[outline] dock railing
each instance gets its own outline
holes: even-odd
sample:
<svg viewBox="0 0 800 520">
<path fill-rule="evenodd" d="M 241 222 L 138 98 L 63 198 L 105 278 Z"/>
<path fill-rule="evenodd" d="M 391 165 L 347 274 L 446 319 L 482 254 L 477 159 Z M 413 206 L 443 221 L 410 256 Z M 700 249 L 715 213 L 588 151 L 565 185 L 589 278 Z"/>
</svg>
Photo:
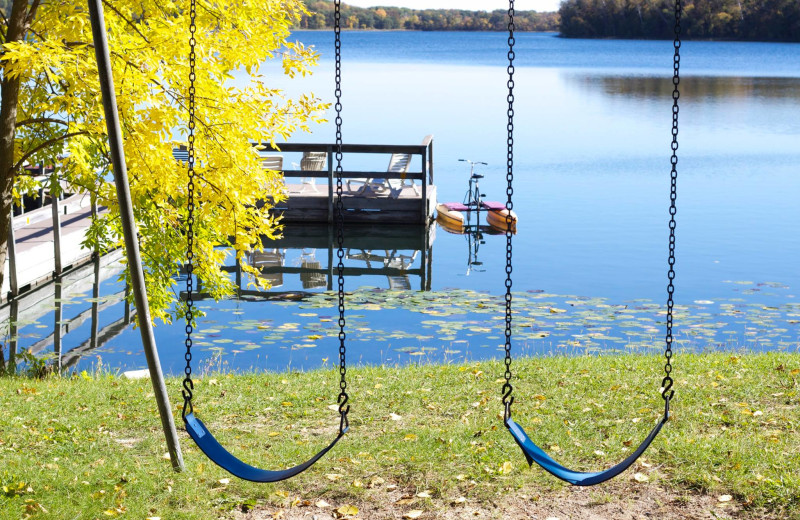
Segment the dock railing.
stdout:
<svg viewBox="0 0 800 520">
<path fill-rule="evenodd" d="M 413 158 L 408 172 L 370 171 L 362 171 L 346 170 L 341 173 L 344 183 L 349 179 L 401 179 L 421 182 L 421 222 L 427 222 L 428 211 L 424 202 L 427 198 L 429 186 L 433 185 L 433 136 L 428 134 L 420 145 L 382 145 L 360 144 L 343 144 L 341 148 L 344 155 L 353 154 L 409 154 L 420 157 L 417 163 Z M 334 153 L 336 149 L 336 144 L 316 143 L 276 143 L 272 146 L 268 143 L 254 143 L 265 155 L 287 152 L 327 152 L 327 169 L 320 171 L 284 169 L 283 174 L 286 179 L 302 178 L 328 179 L 328 223 L 334 223 L 334 203 L 335 169 Z M 418 171 L 414 166 L 414 161 L 419 167 Z"/>
</svg>

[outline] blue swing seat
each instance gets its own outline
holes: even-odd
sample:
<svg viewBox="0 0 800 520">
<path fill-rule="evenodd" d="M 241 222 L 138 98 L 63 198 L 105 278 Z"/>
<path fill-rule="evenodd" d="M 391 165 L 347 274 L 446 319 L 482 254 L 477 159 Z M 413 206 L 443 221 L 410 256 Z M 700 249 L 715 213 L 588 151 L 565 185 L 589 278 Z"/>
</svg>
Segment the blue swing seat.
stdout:
<svg viewBox="0 0 800 520">
<path fill-rule="evenodd" d="M 237 458 L 225 449 L 214 437 L 200 420 L 191 413 L 185 416 L 184 420 L 187 431 L 197 445 L 209 459 L 236 477 L 246 480 L 261 483 L 276 482 L 290 478 L 306 470 L 330 450 L 347 432 L 348 428 L 343 428 L 333 442 L 307 461 L 299 465 L 283 470 L 276 471 L 260 469 L 245 463 Z"/>
<path fill-rule="evenodd" d="M 505 423 L 511 434 L 522 450 L 530 466 L 535 462 L 544 469 L 559 479 L 578 486 L 589 486 L 601 483 L 611 479 L 623 472 L 635 462 L 648 447 L 668 420 L 668 408 L 664 416 L 656 425 L 647 437 L 635 451 L 619 464 L 600 472 L 579 472 L 568 469 L 557 462 L 533 442 L 519 425 L 509 417 Z"/>
</svg>

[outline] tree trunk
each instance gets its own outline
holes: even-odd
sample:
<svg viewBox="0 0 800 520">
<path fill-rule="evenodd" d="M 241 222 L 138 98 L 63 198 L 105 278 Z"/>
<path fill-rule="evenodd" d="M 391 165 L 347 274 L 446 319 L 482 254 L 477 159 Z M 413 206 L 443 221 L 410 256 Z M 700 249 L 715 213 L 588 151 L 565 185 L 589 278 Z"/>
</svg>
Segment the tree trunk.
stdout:
<svg viewBox="0 0 800 520">
<path fill-rule="evenodd" d="M 20 87 L 20 77 L 9 78 L 5 73 L 5 68 L 3 64 L 3 75 L 0 87 L 0 288 L 4 281 L 4 275 L 2 267 L 6 263 L 8 248 L 8 232 L 10 224 L 12 205 L 12 189 L 17 172 L 14 166 L 15 162 L 14 150 L 17 110 Z M 5 30 L 6 35 L 5 42 L 24 41 L 39 2 L 37 1 L 29 8 L 27 0 L 14 0 Z"/>
</svg>

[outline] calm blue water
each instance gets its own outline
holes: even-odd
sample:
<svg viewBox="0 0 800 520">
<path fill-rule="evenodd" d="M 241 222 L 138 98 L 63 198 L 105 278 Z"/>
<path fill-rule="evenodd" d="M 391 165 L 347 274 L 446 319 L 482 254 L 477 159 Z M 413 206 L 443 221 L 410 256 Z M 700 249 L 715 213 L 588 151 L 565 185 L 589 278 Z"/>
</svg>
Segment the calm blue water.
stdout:
<svg viewBox="0 0 800 520">
<path fill-rule="evenodd" d="M 660 335 L 658 317 L 648 316 L 642 300 L 662 304 L 665 299 L 671 107 L 672 42 L 568 40 L 545 34 L 522 34 L 517 37 L 515 199 L 521 226 L 514 242 L 514 289 L 544 295 L 538 307 L 568 310 L 562 323 L 536 313 L 537 299 L 524 311 L 538 320 L 527 328 L 519 349 L 531 354 L 623 349 Z M 800 239 L 800 44 L 689 42 L 683 48 L 678 213 L 677 301 L 693 316 L 686 323 L 688 348 L 797 349 Z M 351 143 L 416 144 L 427 134 L 435 134 L 435 180 L 441 201 L 461 201 L 469 170 L 458 158 L 488 161 L 482 186 L 489 199 L 500 200 L 505 188 L 505 37 L 501 34 L 450 33 L 358 32 L 343 35 L 344 140 Z M 230 368 L 312 368 L 335 356 L 335 345 L 328 339 L 308 339 L 329 334 L 332 310 L 310 304 L 230 301 L 207 305 L 205 353 Z M 467 313 L 439 316 L 434 302 L 415 302 L 406 308 L 386 309 L 398 303 L 381 297 L 373 308 L 362 293 L 349 322 L 353 359 L 370 363 L 479 358 L 497 355 L 496 317 Z M 439 300 L 455 290 L 502 293 L 504 238 L 487 236 L 477 252 L 482 265 L 469 268 L 467 239 L 438 230 L 433 245 L 431 287 Z M 311 78 L 287 81 L 269 64 L 262 71 L 291 94 L 310 91 L 329 100 L 333 88 L 330 33 L 299 31 L 297 38 L 322 52 L 321 66 Z M 626 320 L 649 324 L 631 335 L 615 325 L 593 342 L 585 338 L 592 316 L 580 315 L 575 297 L 603 299 L 592 304 L 641 307 Z M 137 331 L 127 330 L 100 351 L 104 364 L 127 369 L 143 367 Z M 182 327 L 161 325 L 155 328 L 165 369 L 177 374 L 182 360 Z M 298 266 L 312 257 L 325 263 L 326 250 L 287 250 L 284 265 Z M 333 142 L 333 129 L 329 123 L 293 140 L 299 142 Z M 390 286 L 385 275 L 348 278 L 347 288 Z M 304 288 L 298 274 L 285 274 L 279 291 Z M 479 299 L 473 292 L 456 297 L 457 303 Z M 31 324 L 21 334 L 48 330 Z M 347 265 L 364 266 L 364 261 L 352 257 Z M 380 157 L 373 167 L 381 169 L 388 158 Z M 456 332 L 436 321 L 458 324 Z M 44 316 L 38 324 L 52 324 L 52 316 Z M 78 367 L 97 362 L 89 356 Z M 279 335 L 268 332 L 274 327 L 284 327 Z"/>
</svg>

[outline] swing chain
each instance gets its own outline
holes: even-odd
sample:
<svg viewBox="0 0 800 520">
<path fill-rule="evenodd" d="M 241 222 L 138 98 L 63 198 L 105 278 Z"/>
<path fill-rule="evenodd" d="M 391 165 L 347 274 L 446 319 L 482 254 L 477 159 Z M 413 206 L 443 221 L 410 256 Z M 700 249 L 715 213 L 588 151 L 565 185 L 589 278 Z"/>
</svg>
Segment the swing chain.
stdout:
<svg viewBox="0 0 800 520">
<path fill-rule="evenodd" d="M 677 166 L 679 102 L 680 94 L 679 86 L 680 82 L 679 68 L 680 70 L 681 25 L 682 5 L 681 0 L 675 0 L 675 11 L 673 73 L 672 139 L 671 148 L 671 184 L 669 213 L 670 217 L 669 225 L 668 292 L 666 320 L 665 376 L 662 382 L 662 396 L 666 402 L 664 415 L 668 415 L 668 409 L 669 401 L 674 395 L 673 385 L 671 360 L 673 353 L 672 349 L 674 340 L 673 333 L 673 323 L 675 264 L 675 244 L 677 184 Z"/>
<path fill-rule="evenodd" d="M 191 375 L 192 371 L 191 367 L 192 355 L 191 351 L 194 313 L 193 312 L 193 266 L 194 220 L 195 134 L 195 84 L 196 74 L 195 70 L 196 60 L 195 48 L 196 44 L 196 0 L 190 0 L 189 73 L 188 109 L 189 113 L 188 122 L 188 157 L 187 161 L 188 169 L 186 234 L 187 240 L 186 265 L 186 290 L 187 296 L 185 316 L 186 324 L 185 329 L 186 335 L 185 344 L 186 348 L 185 359 L 186 363 L 182 394 L 184 399 L 182 411 L 182 418 L 193 412 L 192 400 L 194 387 Z"/>
<path fill-rule="evenodd" d="M 507 170 L 506 233 L 506 276 L 505 285 L 506 289 L 505 298 L 505 382 L 502 388 L 504 409 L 504 422 L 507 424 L 511 417 L 511 406 L 514 402 L 513 387 L 510 382 L 512 377 L 511 366 L 512 308 L 512 277 L 512 242 L 513 230 L 512 226 L 513 192 L 513 159 L 514 131 L 514 89 L 515 29 L 514 17 L 515 15 L 514 0 L 509 0 L 508 21 L 508 79 L 507 83 L 508 91 L 507 100 L 508 104 L 507 143 Z"/>
<path fill-rule="evenodd" d="M 340 435 L 348 428 L 349 424 L 347 415 L 349 411 L 346 376 L 346 348 L 344 286 L 344 266 L 343 262 L 344 254 L 343 242 L 344 212 L 342 197 L 343 189 L 342 146 L 341 61 L 341 0 L 335 0 L 334 26 L 335 40 L 335 107 L 336 145 L 335 149 L 336 167 L 336 191 L 338 263 L 337 268 L 338 275 L 339 351 L 340 394 L 337 399 L 339 405 L 340 421 Z"/>
</svg>

